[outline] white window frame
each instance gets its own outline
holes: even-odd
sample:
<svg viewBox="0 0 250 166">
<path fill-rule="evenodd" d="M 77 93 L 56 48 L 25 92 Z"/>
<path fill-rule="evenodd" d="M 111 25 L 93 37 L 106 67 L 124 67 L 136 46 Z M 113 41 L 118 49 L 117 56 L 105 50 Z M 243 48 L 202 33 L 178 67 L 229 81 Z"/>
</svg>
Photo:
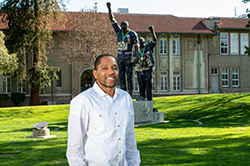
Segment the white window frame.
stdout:
<svg viewBox="0 0 250 166">
<path fill-rule="evenodd" d="M 11 92 L 11 75 L 9 74 L 3 74 L 3 81 L 2 82 L 3 84 L 2 89 L 3 87 L 2 92 L 2 93 L 6 94 L 10 94 Z"/>
<path fill-rule="evenodd" d="M 222 86 L 223 87 L 229 87 L 229 68 L 227 67 L 222 67 L 221 72 Z"/>
<path fill-rule="evenodd" d="M 168 46 L 167 37 L 166 35 L 161 35 L 159 39 L 159 54 L 162 55 L 167 55 L 168 50 Z"/>
<path fill-rule="evenodd" d="M 180 91 L 181 89 L 181 82 L 180 71 L 173 71 L 173 91 Z"/>
<path fill-rule="evenodd" d="M 163 92 L 167 92 L 168 90 L 168 72 L 166 71 L 162 71 L 164 72 L 160 72 L 160 80 L 161 78 L 160 84 L 161 90 L 159 91 Z"/>
<path fill-rule="evenodd" d="M 172 41 L 173 47 L 173 55 L 180 55 L 180 37 L 178 35 L 174 35 L 172 40 L 174 41 Z"/>
<path fill-rule="evenodd" d="M 223 55 L 228 55 L 228 33 L 220 33 L 220 54 Z M 226 53 L 222 53 L 222 49 L 226 49 L 227 50 Z M 222 45 L 222 43 L 226 43 L 226 45 Z"/>
<path fill-rule="evenodd" d="M 232 87 L 239 87 L 239 67 L 232 67 Z"/>
<path fill-rule="evenodd" d="M 248 55 L 246 54 L 245 53 L 246 49 L 245 46 L 249 47 L 249 37 L 248 33 L 241 33 L 240 36 L 240 48 L 241 46 L 240 50 L 241 50 L 240 54 L 243 55 Z"/>
<path fill-rule="evenodd" d="M 211 67 L 211 75 L 218 75 L 218 71 L 219 71 L 218 67 Z"/>
<path fill-rule="evenodd" d="M 239 38 L 238 40 L 239 36 L 238 33 L 230 33 L 230 51 L 231 55 L 239 55 Z"/>
<path fill-rule="evenodd" d="M 153 39 L 153 36 L 152 35 L 148 35 L 146 39 L 146 44 L 150 43 Z M 152 51 L 152 55 L 155 55 L 155 46 Z"/>
<path fill-rule="evenodd" d="M 18 79 L 17 82 L 17 92 L 20 93 L 26 93 L 26 85 L 25 81 L 21 78 L 22 79 Z"/>
</svg>

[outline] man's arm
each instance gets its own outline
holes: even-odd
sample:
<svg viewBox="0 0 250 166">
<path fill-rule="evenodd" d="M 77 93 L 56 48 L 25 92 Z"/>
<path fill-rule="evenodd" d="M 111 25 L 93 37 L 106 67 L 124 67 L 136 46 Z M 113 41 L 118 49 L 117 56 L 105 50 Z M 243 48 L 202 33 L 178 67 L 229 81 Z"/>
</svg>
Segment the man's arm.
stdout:
<svg viewBox="0 0 250 166">
<path fill-rule="evenodd" d="M 85 158 L 84 143 L 84 137 L 85 139 L 88 123 L 88 114 L 86 110 L 85 112 L 86 104 L 84 108 L 82 102 L 83 104 L 82 98 L 77 98 L 73 99 L 70 104 L 70 111 L 68 119 L 68 136 L 67 153 L 66 155 L 70 166 L 78 165 L 81 166 L 86 166 Z"/>
<path fill-rule="evenodd" d="M 112 11 L 111 8 L 111 3 L 109 2 L 106 3 L 109 13 L 109 18 L 111 22 L 116 22 L 114 20 L 114 16 Z"/>
<path fill-rule="evenodd" d="M 119 25 L 117 23 L 114 17 L 113 13 L 111 9 L 111 4 L 112 3 L 108 2 L 106 4 L 109 11 L 109 18 L 116 33 L 117 35 L 121 30 L 121 29 Z"/>
<path fill-rule="evenodd" d="M 131 58 L 131 63 L 135 64 L 138 63 L 140 56 L 139 46 L 139 42 L 138 37 L 136 32 L 135 31 L 132 39 L 132 43 L 134 44 L 134 52 L 135 56 L 132 57 Z M 132 59 L 134 57 L 133 61 Z"/>
<path fill-rule="evenodd" d="M 126 159 L 128 163 L 129 166 L 139 166 L 141 161 L 140 158 L 140 154 L 138 150 L 137 151 L 137 146 L 135 137 L 134 126 L 134 116 L 131 116 L 130 122 L 128 124 L 128 132 L 126 136 Z M 130 109 L 134 112 L 132 100 L 131 98 L 130 105 Z"/>
<path fill-rule="evenodd" d="M 157 38 L 154 30 L 154 26 L 150 25 L 152 26 L 149 26 L 149 29 L 153 37 L 153 44 L 150 45 L 150 48 L 152 51 L 155 46 L 157 41 Z"/>
</svg>

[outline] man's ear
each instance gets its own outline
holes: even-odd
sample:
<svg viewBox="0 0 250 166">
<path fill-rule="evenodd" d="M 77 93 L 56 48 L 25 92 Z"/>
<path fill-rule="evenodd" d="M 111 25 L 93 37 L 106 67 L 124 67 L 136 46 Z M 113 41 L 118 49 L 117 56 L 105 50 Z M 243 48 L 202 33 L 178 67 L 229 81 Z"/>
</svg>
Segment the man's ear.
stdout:
<svg viewBox="0 0 250 166">
<path fill-rule="evenodd" d="M 93 69 L 93 74 L 96 80 L 97 80 L 97 73 L 96 72 L 98 71 L 94 70 Z"/>
</svg>

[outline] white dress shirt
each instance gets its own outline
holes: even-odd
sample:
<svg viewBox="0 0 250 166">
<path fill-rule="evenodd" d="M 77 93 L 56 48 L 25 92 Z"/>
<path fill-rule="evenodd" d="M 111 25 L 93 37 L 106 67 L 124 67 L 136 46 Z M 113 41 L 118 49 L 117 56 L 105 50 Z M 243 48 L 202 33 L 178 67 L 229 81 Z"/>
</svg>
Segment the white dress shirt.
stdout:
<svg viewBox="0 0 250 166">
<path fill-rule="evenodd" d="M 68 161 L 71 166 L 140 166 L 140 155 L 137 148 L 134 130 L 134 113 L 132 100 L 129 94 L 121 89 L 115 88 L 115 92 L 113 99 L 100 88 L 96 82 L 93 87 L 81 93 L 73 99 L 70 104 L 70 111 L 68 120 L 68 139 L 67 154 L 66 154 Z"/>
</svg>

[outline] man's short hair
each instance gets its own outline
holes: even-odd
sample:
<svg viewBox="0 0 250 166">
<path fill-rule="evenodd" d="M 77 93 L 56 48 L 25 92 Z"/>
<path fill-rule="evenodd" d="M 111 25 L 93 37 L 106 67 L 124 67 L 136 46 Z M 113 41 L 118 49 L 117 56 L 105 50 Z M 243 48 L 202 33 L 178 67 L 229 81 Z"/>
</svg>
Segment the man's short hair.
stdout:
<svg viewBox="0 0 250 166">
<path fill-rule="evenodd" d="M 139 37 L 138 39 L 140 43 L 141 41 L 143 43 L 144 42 L 145 44 L 145 39 L 143 37 Z"/>
<path fill-rule="evenodd" d="M 121 24 L 121 26 L 127 26 L 128 28 L 129 24 L 127 21 L 122 21 Z"/>
<path fill-rule="evenodd" d="M 99 67 L 100 61 L 101 59 L 106 56 L 110 56 L 114 58 L 116 61 L 118 65 L 118 63 L 116 57 L 112 56 L 114 55 L 108 54 L 104 54 L 100 55 L 95 59 L 94 64 L 94 70 L 97 70 L 98 65 Z"/>
</svg>

